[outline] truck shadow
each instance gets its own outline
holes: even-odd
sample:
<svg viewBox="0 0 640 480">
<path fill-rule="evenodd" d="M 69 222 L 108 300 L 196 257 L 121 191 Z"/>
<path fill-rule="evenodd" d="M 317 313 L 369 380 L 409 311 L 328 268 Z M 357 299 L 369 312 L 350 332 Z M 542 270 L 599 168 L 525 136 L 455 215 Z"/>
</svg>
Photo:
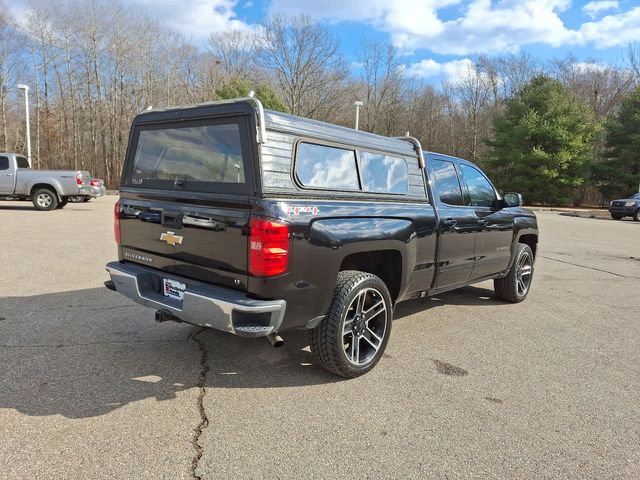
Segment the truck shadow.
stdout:
<svg viewBox="0 0 640 480">
<path fill-rule="evenodd" d="M 493 289 L 474 286 L 469 286 L 454 291 L 448 292 L 429 298 L 404 302 L 398 304 L 394 312 L 394 321 L 420 312 L 429 310 L 440 306 L 449 305 L 482 306 L 492 306 L 505 304 L 506 303 L 496 298 Z"/>
<path fill-rule="evenodd" d="M 0 408 L 14 409 L 29 416 L 60 415 L 70 418 L 83 418 L 103 415 L 131 403 L 148 399 L 163 400 L 175 399 L 179 392 L 196 387 L 206 367 L 205 388 L 212 390 L 230 388 L 273 388 L 303 386 L 343 381 L 316 366 L 309 350 L 306 331 L 287 331 L 285 345 L 277 350 L 264 339 L 246 339 L 185 324 L 167 323 L 159 324 L 153 321 L 153 313 L 102 287 L 76 291 L 27 297 L 0 297 Z M 467 294 L 443 295 L 443 302 L 474 304 L 488 292 L 483 289 L 472 288 Z M 407 302 L 399 306 L 398 319 L 429 307 L 429 303 Z"/>
<path fill-rule="evenodd" d="M 23 204 L 19 205 L 12 205 L 0 200 L 0 210 L 21 211 L 32 211 L 37 212 L 37 210 L 31 204 L 27 205 Z"/>
</svg>

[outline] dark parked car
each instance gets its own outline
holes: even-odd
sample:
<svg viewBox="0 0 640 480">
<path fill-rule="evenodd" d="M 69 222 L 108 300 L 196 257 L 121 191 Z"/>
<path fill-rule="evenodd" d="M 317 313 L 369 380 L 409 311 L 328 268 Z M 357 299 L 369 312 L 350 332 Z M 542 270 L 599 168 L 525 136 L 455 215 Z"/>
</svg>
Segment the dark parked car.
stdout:
<svg viewBox="0 0 640 480">
<path fill-rule="evenodd" d="M 523 302 L 531 287 L 539 233 L 534 213 L 522 207 L 522 197 L 515 193 L 500 195 L 482 171 L 469 161 L 435 153 L 423 153 L 420 143 L 413 137 L 390 138 L 264 109 L 256 99 L 248 98 L 189 107 L 147 111 L 134 119 L 115 214 L 115 233 L 120 259 L 106 265 L 112 279 L 105 286 L 157 311 L 155 319 L 182 321 L 242 336 L 269 338 L 274 345 L 283 342 L 277 334 L 291 329 L 308 329 L 312 350 L 319 365 L 341 376 L 354 377 L 369 371 L 381 358 L 390 336 L 394 308 L 397 302 L 434 295 L 492 278 L 497 298 L 512 302 Z"/>
<path fill-rule="evenodd" d="M 609 210 L 612 218 L 618 220 L 627 216 L 633 217 L 634 221 L 640 221 L 640 193 L 636 193 L 628 198 L 615 200 L 610 203 Z"/>
</svg>

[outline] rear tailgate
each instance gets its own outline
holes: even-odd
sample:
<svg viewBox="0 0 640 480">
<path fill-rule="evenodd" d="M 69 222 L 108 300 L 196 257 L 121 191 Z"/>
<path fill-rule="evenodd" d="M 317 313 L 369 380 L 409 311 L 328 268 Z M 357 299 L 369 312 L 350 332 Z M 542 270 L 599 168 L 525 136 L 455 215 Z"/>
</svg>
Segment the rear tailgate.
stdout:
<svg viewBox="0 0 640 480">
<path fill-rule="evenodd" d="M 218 112 L 214 110 L 219 115 L 176 121 L 174 116 L 168 114 L 165 121 L 161 113 L 151 116 L 151 121 L 139 117 L 134 124 L 121 187 L 120 213 L 121 259 L 156 268 L 175 275 L 238 289 L 246 289 L 248 244 L 247 227 L 250 213 L 249 195 L 253 193 L 253 170 L 255 151 L 255 130 L 252 125 L 250 112 Z"/>
</svg>

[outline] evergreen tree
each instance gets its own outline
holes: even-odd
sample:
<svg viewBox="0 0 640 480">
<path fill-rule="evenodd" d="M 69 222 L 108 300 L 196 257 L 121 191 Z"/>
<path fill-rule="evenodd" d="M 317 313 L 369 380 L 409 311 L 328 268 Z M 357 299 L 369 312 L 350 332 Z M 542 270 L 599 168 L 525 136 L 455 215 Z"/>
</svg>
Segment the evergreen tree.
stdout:
<svg viewBox="0 0 640 480">
<path fill-rule="evenodd" d="M 640 87 L 622 101 L 619 111 L 605 124 L 606 146 L 603 161 L 597 165 L 594 171 L 594 180 L 605 197 L 611 198 L 625 196 L 638 191 L 640 180 Z"/>
<path fill-rule="evenodd" d="M 592 112 L 564 87 L 561 83 L 546 76 L 539 76 L 534 78 L 517 93 L 506 101 L 505 111 L 493 120 L 493 139 L 486 141 L 489 149 L 485 159 L 485 166 L 493 175 L 498 185 L 505 190 L 521 192 L 528 203 L 565 204 L 570 202 L 580 187 L 586 184 L 593 158 L 593 146 L 597 128 Z"/>
<path fill-rule="evenodd" d="M 217 96 L 221 99 L 230 99 L 248 96 L 249 91 L 254 90 L 256 98 L 261 101 L 265 109 L 287 112 L 290 111 L 274 89 L 267 85 L 261 84 L 254 86 L 249 82 L 240 78 L 234 77 L 228 82 L 216 91 Z"/>
</svg>

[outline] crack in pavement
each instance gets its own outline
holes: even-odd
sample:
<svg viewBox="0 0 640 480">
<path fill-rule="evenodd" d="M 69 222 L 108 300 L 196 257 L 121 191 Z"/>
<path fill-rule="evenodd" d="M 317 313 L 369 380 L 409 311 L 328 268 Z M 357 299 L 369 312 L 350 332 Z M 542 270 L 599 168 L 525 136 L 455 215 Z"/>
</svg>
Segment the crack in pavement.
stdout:
<svg viewBox="0 0 640 480">
<path fill-rule="evenodd" d="M 178 343 L 182 340 L 120 340 L 118 341 L 100 341 L 83 343 L 65 344 L 43 344 L 21 345 L 14 345 L 0 344 L 0 348 L 59 348 L 83 346 L 117 344 L 147 343 Z"/>
<path fill-rule="evenodd" d="M 200 353 L 200 363 L 201 369 L 197 385 L 198 389 L 197 404 L 200 417 L 200 422 L 193 431 L 192 444 L 195 452 L 192 458 L 191 471 L 192 477 L 197 480 L 203 480 L 196 473 L 199 463 L 204 451 L 203 447 L 198 443 L 203 430 L 209 426 L 209 420 L 204 405 L 204 398 L 206 394 L 205 381 L 206 383 L 206 376 L 209 370 L 207 350 L 205 344 L 197 337 L 208 328 L 203 328 L 191 337 L 198 345 Z"/>
<path fill-rule="evenodd" d="M 541 257 L 553 261 L 578 267 L 605 273 L 619 277 L 623 278 L 627 278 L 640 279 L 640 277 L 636 276 L 629 276 L 610 271 L 589 266 L 575 263 L 554 258 L 546 256 Z"/>
</svg>

